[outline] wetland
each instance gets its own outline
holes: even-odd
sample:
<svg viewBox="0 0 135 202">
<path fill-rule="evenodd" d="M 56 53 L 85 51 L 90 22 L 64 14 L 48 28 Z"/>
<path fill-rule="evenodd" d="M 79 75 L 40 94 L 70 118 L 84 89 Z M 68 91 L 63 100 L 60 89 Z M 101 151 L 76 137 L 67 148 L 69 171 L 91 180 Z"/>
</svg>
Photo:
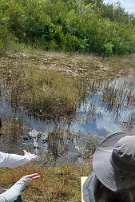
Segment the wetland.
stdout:
<svg viewBox="0 0 135 202">
<path fill-rule="evenodd" d="M 5 152 L 21 153 L 23 149 L 40 154 L 41 158 L 37 165 L 26 167 L 26 170 L 33 169 L 43 171 L 40 166 L 45 167 L 47 174 L 50 169 L 55 169 L 51 171 L 55 176 L 57 182 L 59 178 L 57 172 L 63 173 L 65 181 L 72 184 L 77 183 L 77 192 L 71 193 L 71 189 L 64 197 L 63 192 L 54 199 L 44 199 L 44 201 L 55 201 L 58 196 L 58 201 L 68 201 L 68 194 L 72 196 L 74 202 L 77 197 L 79 202 L 79 176 L 89 174 L 91 169 L 91 157 L 96 148 L 103 138 L 111 134 L 120 132 L 135 133 L 135 63 L 134 54 L 122 56 L 113 56 L 106 58 L 99 57 L 92 55 L 71 54 L 37 51 L 30 53 L 8 53 L 0 58 L 1 63 L 0 68 L 1 75 L 0 76 L 1 83 L 0 88 L 0 117 L 2 121 L 2 127 L 0 139 L 1 150 Z M 71 180 L 73 168 L 75 168 L 74 174 L 76 182 Z M 28 194 L 29 198 L 36 201 L 36 194 L 34 198 Z M 37 185 L 32 185 L 36 189 Z"/>
</svg>

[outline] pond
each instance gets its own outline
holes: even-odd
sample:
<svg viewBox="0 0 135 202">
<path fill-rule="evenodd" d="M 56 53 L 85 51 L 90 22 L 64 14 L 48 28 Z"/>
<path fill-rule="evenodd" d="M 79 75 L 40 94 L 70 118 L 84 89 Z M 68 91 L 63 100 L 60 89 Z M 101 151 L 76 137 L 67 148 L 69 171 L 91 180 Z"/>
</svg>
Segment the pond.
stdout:
<svg viewBox="0 0 135 202">
<path fill-rule="evenodd" d="M 31 152 L 36 152 L 40 154 L 42 163 L 47 164 L 76 163 L 81 163 L 87 161 L 101 140 L 108 135 L 115 133 L 125 131 L 123 132 L 131 133 L 135 131 L 135 73 L 130 71 L 126 75 L 120 76 L 116 76 L 113 80 L 109 79 L 105 80 L 91 79 L 88 82 L 88 91 L 86 96 L 77 110 L 74 119 L 70 120 L 62 119 L 56 121 L 50 120 L 43 120 L 31 115 L 22 108 L 16 109 L 12 107 L 5 95 L 4 91 L 1 92 L 0 101 L 0 116 L 3 122 L 12 119 L 13 123 L 19 123 L 23 129 L 23 132 L 18 136 L 13 134 L 0 137 L 1 150 L 9 152 L 19 152 L 23 149 L 26 149 Z"/>
</svg>

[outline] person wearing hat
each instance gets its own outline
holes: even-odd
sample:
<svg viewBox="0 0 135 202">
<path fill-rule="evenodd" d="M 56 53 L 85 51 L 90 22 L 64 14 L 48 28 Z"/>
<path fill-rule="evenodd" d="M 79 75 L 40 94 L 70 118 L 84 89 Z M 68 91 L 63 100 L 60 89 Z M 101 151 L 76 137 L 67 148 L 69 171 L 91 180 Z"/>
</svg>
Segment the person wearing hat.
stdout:
<svg viewBox="0 0 135 202">
<path fill-rule="evenodd" d="M 6 167 L 7 168 L 14 168 L 20 166 L 21 166 L 28 163 L 32 161 L 36 161 L 39 157 L 36 155 L 26 151 L 27 150 L 23 150 L 24 154 L 24 155 L 11 154 L 2 152 L 0 150 L 0 168 Z M 17 202 L 18 200 L 18 195 L 19 197 L 26 184 L 32 181 L 40 177 L 41 176 L 37 173 L 32 173 L 34 174 L 31 174 L 24 176 L 19 180 L 10 188 L 8 189 L 4 192 L 0 194 L 0 202 L 15 202 L 17 198 Z M 2 122 L 0 118 L 0 132 L 2 127 Z"/>
<path fill-rule="evenodd" d="M 93 156 L 93 173 L 89 176 L 84 184 L 83 189 L 83 197 L 85 202 L 135 202 L 135 135 L 128 135 L 124 133 L 118 133 L 108 136 L 96 150 Z"/>
</svg>

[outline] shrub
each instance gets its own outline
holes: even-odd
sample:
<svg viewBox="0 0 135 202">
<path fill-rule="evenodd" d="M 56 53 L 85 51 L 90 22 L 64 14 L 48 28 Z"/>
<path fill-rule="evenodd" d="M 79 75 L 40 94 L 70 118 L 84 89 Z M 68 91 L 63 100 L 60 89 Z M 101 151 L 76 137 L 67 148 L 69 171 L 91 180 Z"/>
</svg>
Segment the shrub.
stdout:
<svg viewBox="0 0 135 202">
<path fill-rule="evenodd" d="M 74 51 L 93 52 L 101 54 L 117 54 L 129 52 L 133 52 L 135 48 L 134 30 L 135 28 L 134 17 L 125 12 L 123 8 L 122 9 L 119 3 L 115 8 L 111 5 L 104 5 L 102 0 L 97 0 L 87 1 L 85 0 L 81 1 L 67 0 L 69 1 L 58 0 L 54 1 L 46 0 L 30 0 L 32 1 L 25 0 L 21 1 L 15 0 L 2 0 L 0 3 L 0 16 L 1 22 L 0 35 L 1 33 L 0 45 L 1 49 L 8 47 L 8 42 L 15 37 L 19 41 L 17 42 L 25 43 L 34 47 L 39 47 L 43 49 L 51 49 L 69 51 Z"/>
</svg>

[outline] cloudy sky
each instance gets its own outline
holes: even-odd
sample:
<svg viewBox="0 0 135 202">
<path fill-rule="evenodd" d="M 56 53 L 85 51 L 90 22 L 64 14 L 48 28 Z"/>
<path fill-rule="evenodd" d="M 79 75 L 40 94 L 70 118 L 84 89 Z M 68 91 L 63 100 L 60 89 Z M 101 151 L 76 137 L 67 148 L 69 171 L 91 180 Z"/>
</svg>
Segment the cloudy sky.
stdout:
<svg viewBox="0 0 135 202">
<path fill-rule="evenodd" d="M 127 12 L 131 13 L 135 13 L 135 0 L 104 0 L 105 3 L 111 3 L 120 2 L 122 6 L 123 7 L 124 7 Z"/>
</svg>

